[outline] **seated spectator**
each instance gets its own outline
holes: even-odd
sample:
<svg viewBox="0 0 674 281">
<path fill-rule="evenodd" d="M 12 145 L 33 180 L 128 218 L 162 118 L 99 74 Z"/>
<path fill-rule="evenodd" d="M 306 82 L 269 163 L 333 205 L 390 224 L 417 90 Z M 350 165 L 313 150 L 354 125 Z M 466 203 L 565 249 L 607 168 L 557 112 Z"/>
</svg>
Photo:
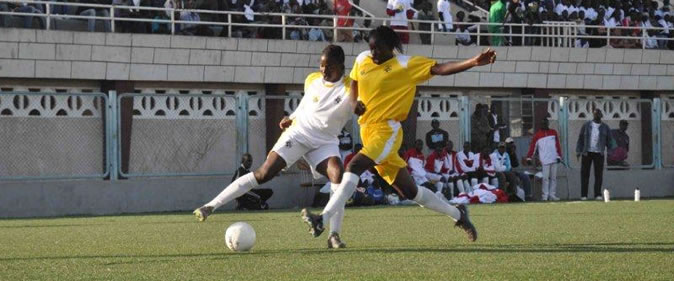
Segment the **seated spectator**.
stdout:
<svg viewBox="0 0 674 281">
<path fill-rule="evenodd" d="M 484 147 L 481 152 L 477 154 L 478 164 L 475 177 L 479 180 L 481 178 L 483 183 L 487 183 L 497 187 L 499 186 L 499 182 L 504 182 L 504 180 L 500 180 L 499 176 L 496 172 L 497 167 L 496 166 L 498 163 L 492 159 L 491 153 L 489 147 Z"/>
<path fill-rule="evenodd" d="M 524 190 L 525 194 L 525 200 L 532 200 L 532 195 L 531 182 L 529 176 L 520 170 L 521 171 L 514 170 L 520 167 L 519 160 L 516 151 L 517 149 L 513 138 L 510 137 L 505 140 L 506 146 L 506 151 L 511 161 L 511 166 L 513 169 L 513 171 L 518 177 L 520 181 L 521 186 L 520 187 Z"/>
<path fill-rule="evenodd" d="M 445 166 L 445 162 L 446 154 L 443 147 L 436 146 L 426 159 L 425 164 L 426 178 L 438 179 L 435 182 L 436 195 L 440 196 L 441 198 L 452 199 L 449 195 L 451 192 L 450 188 L 445 188 L 446 186 L 447 179 L 444 175 L 448 172 Z"/>
<path fill-rule="evenodd" d="M 577 16 L 575 13 L 572 16 L 571 20 L 576 22 L 576 33 L 580 36 L 586 36 L 588 35 L 586 31 L 584 18 L 584 12 L 582 9 Z M 575 40 L 575 47 L 578 48 L 589 48 L 589 39 L 580 37 Z"/>
<path fill-rule="evenodd" d="M 464 186 L 468 194 L 471 190 L 471 187 L 477 184 L 480 179 L 481 179 L 477 173 L 477 168 L 479 164 L 479 155 L 472 152 L 471 149 L 471 142 L 465 142 L 463 146 L 463 150 L 457 153 L 457 161 L 459 165 L 458 167 L 464 175 Z"/>
<path fill-rule="evenodd" d="M 455 45 L 472 46 L 476 44 L 471 34 L 477 30 L 478 26 L 477 25 L 459 24 L 455 24 L 455 30 L 458 34 L 456 36 Z M 465 13 L 463 11 L 459 11 L 456 16 L 458 22 L 464 22 Z"/>
<path fill-rule="evenodd" d="M 292 40 L 306 40 L 308 37 L 308 33 L 306 29 L 307 28 L 292 28 L 289 34 L 289 38 Z M 295 17 L 291 23 L 291 25 L 304 26 L 308 26 L 307 22 L 303 18 L 299 17 Z"/>
<path fill-rule="evenodd" d="M 110 17 L 109 9 L 101 8 L 94 8 L 90 7 L 80 6 L 77 11 L 77 14 L 84 16 L 88 16 L 92 17 L 96 16 L 105 17 Z M 109 0 L 80 0 L 80 3 L 96 4 L 107 5 L 111 5 L 113 1 Z M 87 19 L 88 25 L 88 31 L 92 32 L 96 31 L 95 27 L 96 23 L 96 19 Z M 102 20 L 104 27 L 104 32 L 111 32 L 111 22 L 108 20 Z"/>
<path fill-rule="evenodd" d="M 646 34 L 643 35 L 642 44 L 646 49 L 654 49 L 658 48 L 658 41 L 656 38 L 657 31 L 655 30 L 648 30 L 647 29 Z M 651 22 L 649 15 L 644 14 L 642 17 L 642 23 L 641 27 L 645 28 L 646 29 L 653 28 L 654 26 Z"/>
<path fill-rule="evenodd" d="M 519 178 L 516 173 L 512 171 L 511 161 L 509 155 L 506 151 L 506 146 L 505 142 L 501 142 L 497 145 L 497 149 L 493 152 L 491 156 L 493 161 L 495 161 L 495 166 L 497 174 L 501 174 L 498 177 L 500 181 L 498 187 L 503 190 L 510 195 L 516 195 L 517 189 L 519 185 Z"/>
<path fill-rule="evenodd" d="M 444 150 L 445 159 L 444 157 L 444 167 L 445 171 L 443 175 L 446 180 L 448 189 L 454 194 L 465 193 L 466 191 L 464 187 L 464 175 L 461 169 L 458 161 L 457 152 L 453 150 L 453 142 L 448 140 L 446 148 Z"/>
<path fill-rule="evenodd" d="M 449 140 L 448 132 L 440 128 L 440 123 L 437 119 L 433 119 L 431 122 L 432 129 L 426 133 L 426 142 L 429 150 L 433 150 L 437 147 L 444 148 Z"/>
<path fill-rule="evenodd" d="M 630 139 L 626 131 L 628 128 L 628 122 L 625 120 L 621 120 L 619 124 L 619 129 L 614 129 L 610 131 L 613 138 L 616 142 L 616 147 L 608 150 L 607 164 L 611 166 L 630 166 L 626 161 L 628 156 Z"/>
<path fill-rule="evenodd" d="M 239 210 L 264 210 L 269 209 L 269 205 L 265 202 L 273 196 L 273 190 L 264 188 L 256 188 L 249 191 L 236 199 L 237 204 L 236 209 Z M 250 168 L 252 164 L 252 157 L 249 153 L 245 153 L 242 158 L 240 167 L 238 168 L 233 177 L 232 182 L 242 176 L 250 173 Z"/>
<path fill-rule="evenodd" d="M 311 28 L 308 33 L 308 40 L 311 41 L 327 41 L 325 36 L 323 30 L 319 28 L 316 27 L 320 25 L 320 20 L 318 19 L 313 19 L 312 27 Z"/>
<path fill-rule="evenodd" d="M 197 22 L 201 22 L 200 17 L 198 13 L 191 11 L 185 10 L 180 12 L 180 21 Z M 182 23 L 180 26 L 180 30 L 181 34 L 186 35 L 197 35 L 197 30 L 200 25 L 196 24 L 188 23 Z M 194 9 L 194 0 L 187 0 L 187 4 L 185 8 L 188 9 Z"/>
<path fill-rule="evenodd" d="M 28 4 L 31 2 L 25 1 L 21 2 L 5 3 L 0 3 L 0 11 L 10 11 L 18 13 L 44 14 L 44 10 L 43 5 L 39 4 Z M 23 28 L 32 28 L 33 16 L 20 16 L 23 17 Z M 9 22 L 10 16 L 0 15 L 0 21 L 4 27 L 9 27 Z M 46 28 L 46 18 L 40 15 L 38 18 L 42 24 L 41 28 Z"/>
<path fill-rule="evenodd" d="M 419 139 L 415 141 L 415 146 L 407 151 L 405 154 L 404 159 L 407 164 L 407 167 L 411 175 L 415 182 L 419 186 L 423 186 L 435 192 L 438 191 L 433 184 L 441 179 L 426 172 L 425 168 L 425 157 L 422 151 L 423 149 L 423 141 Z"/>
</svg>

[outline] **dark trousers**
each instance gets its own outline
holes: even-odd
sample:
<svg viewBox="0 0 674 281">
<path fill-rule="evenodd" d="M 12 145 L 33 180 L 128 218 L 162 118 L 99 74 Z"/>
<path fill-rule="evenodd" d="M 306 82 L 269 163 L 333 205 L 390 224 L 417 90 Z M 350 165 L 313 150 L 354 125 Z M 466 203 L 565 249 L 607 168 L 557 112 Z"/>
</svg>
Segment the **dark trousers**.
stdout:
<svg viewBox="0 0 674 281">
<path fill-rule="evenodd" d="M 603 177 L 604 159 L 604 155 L 599 153 L 589 152 L 587 154 L 582 156 L 581 163 L 581 197 L 588 197 L 588 189 L 590 173 L 591 166 L 594 165 L 594 173 L 595 177 L 594 188 L 594 196 L 601 196 L 601 190 Z"/>
</svg>

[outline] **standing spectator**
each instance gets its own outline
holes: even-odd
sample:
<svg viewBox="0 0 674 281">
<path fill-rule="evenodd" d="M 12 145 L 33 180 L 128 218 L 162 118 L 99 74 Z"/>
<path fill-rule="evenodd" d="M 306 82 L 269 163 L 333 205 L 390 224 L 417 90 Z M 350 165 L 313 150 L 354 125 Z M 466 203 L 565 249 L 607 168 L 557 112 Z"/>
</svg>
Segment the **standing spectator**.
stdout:
<svg viewBox="0 0 674 281">
<path fill-rule="evenodd" d="M 419 11 L 416 16 L 418 20 L 430 21 L 434 21 L 435 19 L 432 13 L 432 6 L 429 2 L 423 1 L 419 6 Z M 418 25 L 418 29 L 421 31 L 425 31 L 430 33 L 421 33 L 419 34 L 422 44 L 427 45 L 431 44 L 431 36 L 430 32 L 432 24 L 433 23 L 421 22 Z"/>
<path fill-rule="evenodd" d="M 341 132 L 338 136 L 340 153 L 342 159 L 345 159 L 346 155 L 350 153 L 354 147 L 353 143 L 353 139 L 350 133 L 344 128 L 343 128 Z"/>
<path fill-rule="evenodd" d="M 269 209 L 269 205 L 265 202 L 272 197 L 273 193 L 271 189 L 260 188 L 256 188 L 249 191 L 236 199 L 237 204 L 236 209 L 239 210 L 264 210 Z M 246 152 L 242 157 L 241 164 L 233 176 L 232 181 L 233 182 L 240 177 L 249 173 L 250 173 L 250 168 L 252 164 L 252 156 Z"/>
<path fill-rule="evenodd" d="M 614 146 L 609 127 L 601 119 L 603 115 L 600 109 L 595 108 L 593 112 L 593 120 L 586 122 L 581 128 L 576 147 L 576 156 L 580 159 L 582 154 L 581 167 L 581 200 L 587 200 L 590 171 L 591 166 L 594 165 L 594 176 L 595 174 L 594 190 L 595 200 L 602 200 L 601 189 L 603 177 L 604 155 L 605 148 L 610 148 Z"/>
<path fill-rule="evenodd" d="M 560 200 L 556 195 L 556 190 L 557 164 L 561 162 L 561 149 L 557 132 L 553 129 L 549 128 L 549 120 L 545 117 L 542 121 L 540 130 L 536 132 L 530 144 L 528 153 L 527 154 L 527 162 L 531 163 L 534 153 L 538 152 L 539 160 L 543 168 L 542 189 L 543 194 L 541 200 L 545 201 L 549 200 L 556 201 Z"/>
<path fill-rule="evenodd" d="M 501 138 L 505 135 L 505 131 L 506 127 L 499 116 L 496 108 L 494 104 L 491 104 L 488 115 L 489 126 L 491 130 L 491 136 L 492 145 L 490 146 L 495 148 L 497 144 L 501 142 Z"/>
<path fill-rule="evenodd" d="M 488 31 L 492 34 L 503 33 L 503 24 L 506 12 L 506 7 L 505 0 L 492 0 L 491 6 L 489 10 L 489 24 Z M 490 38 L 490 46 L 502 46 L 504 38 L 502 35 L 491 35 Z"/>
<path fill-rule="evenodd" d="M 433 119 L 431 122 L 432 129 L 426 134 L 426 143 L 429 149 L 429 150 L 433 150 L 435 147 L 439 147 L 444 148 L 449 140 L 448 132 L 440 128 L 440 123 L 437 119 Z"/>
<path fill-rule="evenodd" d="M 449 31 L 454 29 L 453 24 L 453 20 L 451 12 L 451 5 L 449 1 L 450 0 L 438 0 L 437 5 L 438 15 L 441 22 L 439 25 L 439 30 L 446 32 L 450 32 Z"/>
<path fill-rule="evenodd" d="M 630 166 L 626 161 L 628 156 L 630 139 L 626 131 L 628 128 L 628 122 L 625 120 L 621 120 L 619 124 L 619 129 L 615 129 L 611 130 L 611 135 L 616 143 L 616 147 L 608 151 L 608 155 L 607 164 L 610 166 Z"/>
<path fill-rule="evenodd" d="M 478 153 L 485 147 L 489 147 L 489 142 L 488 138 L 491 132 L 487 115 L 487 106 L 483 104 L 477 104 L 474 112 L 471 118 L 471 145 L 473 152 Z"/>
<path fill-rule="evenodd" d="M 351 14 L 352 6 L 348 0 L 334 0 L 333 4 L 333 8 L 336 15 L 341 16 L 348 16 Z M 342 42 L 353 42 L 353 34 L 351 30 L 347 29 L 339 29 L 337 32 L 337 41 Z M 337 27 L 352 27 L 354 23 L 353 19 L 342 17 L 338 17 L 337 22 Z"/>
<path fill-rule="evenodd" d="M 391 17 L 390 23 L 390 27 L 396 31 L 400 38 L 401 43 L 405 44 L 409 43 L 408 23 L 408 19 L 412 19 L 414 15 L 414 12 L 411 8 L 411 0 L 388 0 L 386 10 L 387 15 Z"/>
<path fill-rule="evenodd" d="M 77 14 L 84 16 L 88 16 L 93 17 L 93 16 L 108 17 L 110 16 L 109 9 L 103 8 L 97 8 L 81 6 L 77 9 Z M 112 1 L 110 0 L 80 0 L 79 4 L 80 3 L 97 4 L 107 5 L 111 5 Z M 88 31 L 92 32 L 96 31 L 95 27 L 96 23 L 96 19 L 87 19 L 88 23 Z M 104 27 L 104 32 L 111 32 L 111 24 L 109 20 L 102 20 Z"/>
</svg>

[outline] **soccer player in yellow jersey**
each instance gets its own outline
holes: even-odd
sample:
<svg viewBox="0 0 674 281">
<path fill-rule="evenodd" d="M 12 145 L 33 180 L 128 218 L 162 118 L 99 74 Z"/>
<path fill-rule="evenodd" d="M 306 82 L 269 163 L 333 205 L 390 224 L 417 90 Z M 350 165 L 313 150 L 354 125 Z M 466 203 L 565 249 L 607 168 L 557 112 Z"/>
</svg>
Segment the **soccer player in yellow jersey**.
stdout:
<svg viewBox="0 0 674 281">
<path fill-rule="evenodd" d="M 473 67 L 493 63 L 496 57 L 495 51 L 488 49 L 474 57 L 460 62 L 438 63 L 434 60 L 419 56 L 407 56 L 400 54 L 402 50 L 399 38 L 391 28 L 382 25 L 370 33 L 369 45 L 370 51 L 364 52 L 357 57 L 350 75 L 351 79 L 351 91 L 356 92 L 358 101 L 365 106 L 365 112 L 359 119 L 363 148 L 349 163 L 340 185 L 320 215 L 311 214 L 306 209 L 302 211 L 302 219 L 309 224 L 311 233 L 316 237 L 322 233 L 324 220 L 330 219 L 344 204 L 354 191 L 361 173 L 374 166 L 382 178 L 392 185 L 400 195 L 415 202 L 424 207 L 450 216 L 467 235 L 470 241 L 477 240 L 477 231 L 470 221 L 466 207 L 462 205 L 455 207 L 440 199 L 430 189 L 418 188 L 406 168 L 406 164 L 397 152 L 402 142 L 402 131 L 400 122 L 406 119 L 412 105 L 416 90 L 416 85 L 430 79 L 436 75 L 449 75 L 467 70 Z M 398 54 L 393 52 L 398 49 Z"/>
<path fill-rule="evenodd" d="M 305 159 L 313 169 L 330 180 L 332 190 L 337 188 L 341 180 L 343 169 L 338 146 L 338 136 L 346 123 L 351 120 L 354 112 L 361 113 L 362 107 L 356 107 L 356 97 L 349 97 L 355 93 L 349 91 L 350 79 L 344 76 L 344 53 L 342 48 L 336 45 L 329 45 L 323 51 L 320 64 L 321 71 L 309 74 L 305 81 L 305 93 L 296 110 L 289 116 L 282 119 L 279 125 L 284 131 L 268 155 L 263 165 L 255 171 L 242 176 L 234 181 L 212 200 L 193 212 L 199 221 L 205 221 L 214 210 L 242 195 L 261 184 L 271 180 L 275 176 L 284 168 L 291 165 L 301 158 Z M 329 219 L 331 231 L 328 241 L 328 248 L 341 248 L 345 247 L 339 236 L 344 211 L 342 203 L 342 208 L 337 208 L 335 215 Z"/>
</svg>

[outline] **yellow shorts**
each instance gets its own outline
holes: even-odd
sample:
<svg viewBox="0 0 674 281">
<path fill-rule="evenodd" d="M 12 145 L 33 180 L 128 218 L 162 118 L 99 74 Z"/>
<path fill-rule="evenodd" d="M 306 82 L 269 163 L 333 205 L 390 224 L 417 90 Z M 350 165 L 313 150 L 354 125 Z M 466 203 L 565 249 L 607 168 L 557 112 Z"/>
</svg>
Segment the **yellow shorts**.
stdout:
<svg viewBox="0 0 674 281">
<path fill-rule="evenodd" d="M 402 143 L 403 137 L 403 133 L 400 122 L 390 120 L 387 122 L 361 125 L 360 135 L 364 146 L 360 152 L 377 163 L 375 167 L 381 177 L 390 184 L 393 183 L 400 169 L 407 166 L 406 162 L 399 156 L 398 151 Z"/>
</svg>

